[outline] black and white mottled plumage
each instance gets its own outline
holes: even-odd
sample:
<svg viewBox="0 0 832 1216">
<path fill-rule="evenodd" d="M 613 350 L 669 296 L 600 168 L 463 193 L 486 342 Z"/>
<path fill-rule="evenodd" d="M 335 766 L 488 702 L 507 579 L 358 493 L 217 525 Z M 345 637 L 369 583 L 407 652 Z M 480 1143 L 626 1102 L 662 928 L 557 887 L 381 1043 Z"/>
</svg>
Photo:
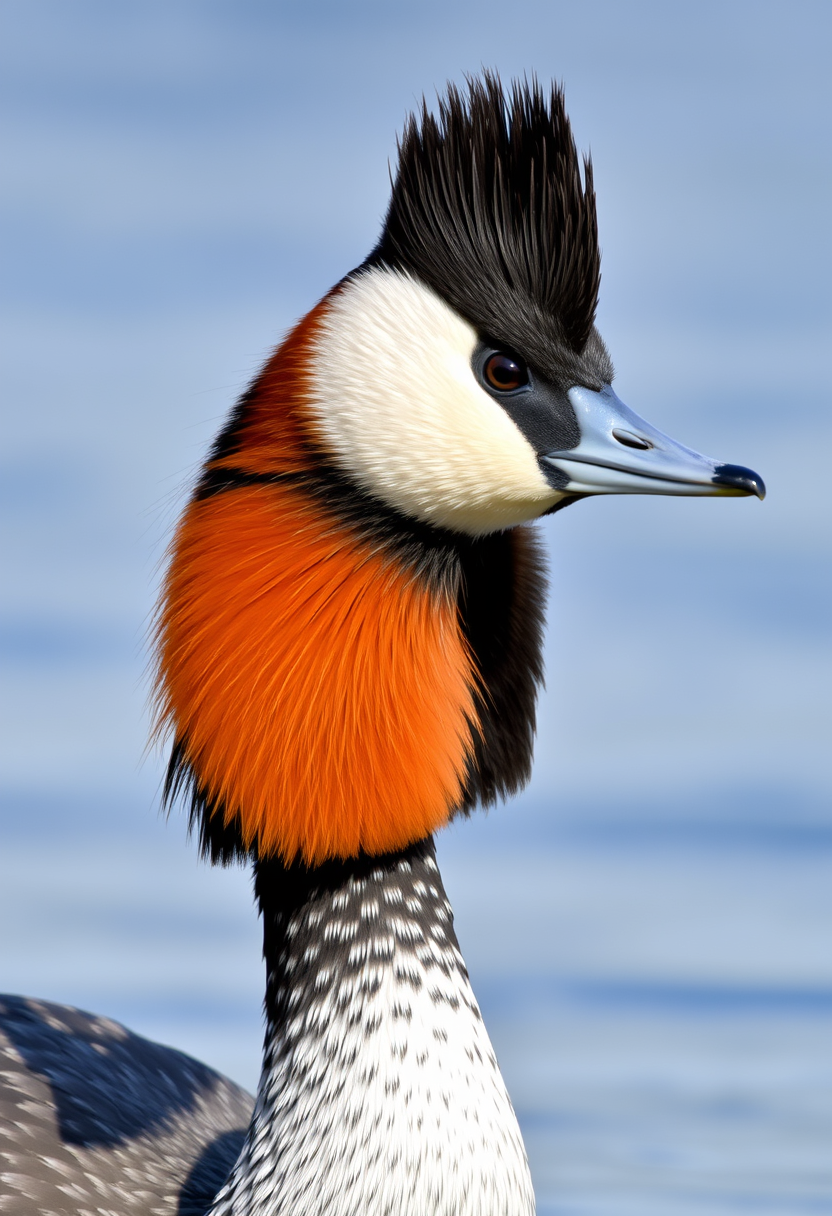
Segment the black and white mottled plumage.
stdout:
<svg viewBox="0 0 832 1216">
<path fill-rule="evenodd" d="M 261 861 L 256 870 L 256 888 L 263 916 L 267 973 L 265 1061 L 255 1110 L 245 1145 L 233 1172 L 211 1211 L 212 1216 L 314 1213 L 321 1216 L 533 1216 L 534 1196 L 520 1132 L 460 952 L 430 839 L 395 855 L 330 863 L 315 869 Z"/>
<path fill-rule="evenodd" d="M 0 1212 L 12 1216 L 110 1216 L 202 1216 L 237 1158 L 251 1113 L 252 1099 L 239 1087 L 190 1057 L 139 1037 L 113 1021 L 52 1003 L 0 996 Z"/>
<path fill-rule="evenodd" d="M 264 1067 L 253 1113 L 250 1095 L 185 1055 L 140 1038 L 116 1023 L 61 1006 L 17 998 L 0 998 L 0 1211 L 20 1216 L 131 1216 L 301 1216 L 481 1216 L 534 1216 L 534 1197 L 520 1131 L 462 959 L 430 839 L 397 854 L 331 863 L 315 868 L 262 860 L 256 867 L 255 887 L 263 918 L 267 977 Z"/>
</svg>

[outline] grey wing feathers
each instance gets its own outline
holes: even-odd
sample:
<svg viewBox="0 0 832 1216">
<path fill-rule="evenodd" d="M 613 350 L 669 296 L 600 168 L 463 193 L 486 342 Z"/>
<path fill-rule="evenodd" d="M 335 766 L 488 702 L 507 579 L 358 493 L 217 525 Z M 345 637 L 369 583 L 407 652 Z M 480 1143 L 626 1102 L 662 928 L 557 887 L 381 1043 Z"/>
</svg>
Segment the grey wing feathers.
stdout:
<svg viewBox="0 0 832 1216">
<path fill-rule="evenodd" d="M 0 996 L 0 1213 L 25 1216 L 202 1216 L 239 1153 L 254 1101 L 245 1091 L 186 1055 L 136 1036 L 115 1022 L 67 1007 L 22 998 Z"/>
</svg>

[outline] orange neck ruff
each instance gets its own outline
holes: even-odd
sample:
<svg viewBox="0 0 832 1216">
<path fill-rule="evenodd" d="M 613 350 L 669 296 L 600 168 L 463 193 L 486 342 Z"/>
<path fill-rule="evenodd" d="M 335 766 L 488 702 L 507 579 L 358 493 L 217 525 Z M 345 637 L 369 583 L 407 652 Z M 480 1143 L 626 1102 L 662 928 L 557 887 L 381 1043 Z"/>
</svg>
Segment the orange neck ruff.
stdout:
<svg viewBox="0 0 832 1216">
<path fill-rule="evenodd" d="M 317 864 L 329 858 L 388 852 L 424 837 L 445 823 L 461 801 L 476 714 L 474 663 L 461 628 L 455 596 L 433 590 L 425 581 L 351 532 L 300 488 L 283 485 L 249 485 L 191 501 L 180 524 L 165 585 L 158 627 L 159 729 L 175 732 L 198 783 L 228 823 L 236 821 L 244 845 L 262 855 Z M 319 310 L 304 321 L 270 361 L 256 385 L 238 429 L 234 455 L 216 457 L 209 467 L 233 467 L 254 472 L 298 471 L 308 463 L 303 437 L 301 358 Z"/>
</svg>

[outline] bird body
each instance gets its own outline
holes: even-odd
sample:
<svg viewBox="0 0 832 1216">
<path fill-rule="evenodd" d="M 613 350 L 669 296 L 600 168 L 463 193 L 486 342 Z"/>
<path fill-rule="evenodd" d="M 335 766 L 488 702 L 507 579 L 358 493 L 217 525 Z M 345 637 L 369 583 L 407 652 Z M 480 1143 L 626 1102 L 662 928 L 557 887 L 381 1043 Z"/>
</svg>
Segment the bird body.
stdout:
<svg viewBox="0 0 832 1216">
<path fill-rule="evenodd" d="M 542 643 L 545 564 L 531 521 L 592 493 L 759 494 L 763 483 L 750 470 L 709 460 L 667 438 L 620 403 L 612 388 L 613 366 L 594 324 L 600 269 L 591 165 L 579 161 L 560 93 L 524 83 L 507 92 L 488 74 L 406 124 L 388 216 L 377 248 L 292 329 L 235 408 L 211 450 L 174 539 L 156 626 L 158 735 L 173 737 L 165 798 L 184 797 L 203 853 L 213 861 L 250 860 L 263 924 L 267 981 L 264 1065 L 256 1103 L 236 1160 L 220 1134 L 229 1176 L 208 1210 L 220 1216 L 523 1216 L 534 1212 L 534 1197 L 520 1133 L 459 950 L 433 850 L 433 834 L 456 815 L 515 793 L 530 775 Z"/>
<path fill-rule="evenodd" d="M 241 1150 L 253 1105 L 250 1096 L 233 1083 L 180 1052 L 143 1039 L 112 1020 L 43 1001 L 4 996 L 0 998 L 0 1212 L 7 1216 L 75 1216 L 116 1213 L 120 1216 L 203 1216 Z"/>
</svg>

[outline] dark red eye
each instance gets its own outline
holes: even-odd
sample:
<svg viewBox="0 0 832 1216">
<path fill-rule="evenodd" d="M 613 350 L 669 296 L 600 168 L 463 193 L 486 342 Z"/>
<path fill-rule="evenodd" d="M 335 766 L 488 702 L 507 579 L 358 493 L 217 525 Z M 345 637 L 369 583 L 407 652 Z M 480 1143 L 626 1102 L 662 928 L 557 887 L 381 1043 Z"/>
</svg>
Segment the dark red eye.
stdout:
<svg viewBox="0 0 832 1216">
<path fill-rule="evenodd" d="M 510 392 L 522 387 L 528 383 L 528 370 L 523 362 L 504 353 L 495 353 L 486 360 L 483 369 L 484 376 L 488 384 L 497 391 L 504 392 Z"/>
</svg>

